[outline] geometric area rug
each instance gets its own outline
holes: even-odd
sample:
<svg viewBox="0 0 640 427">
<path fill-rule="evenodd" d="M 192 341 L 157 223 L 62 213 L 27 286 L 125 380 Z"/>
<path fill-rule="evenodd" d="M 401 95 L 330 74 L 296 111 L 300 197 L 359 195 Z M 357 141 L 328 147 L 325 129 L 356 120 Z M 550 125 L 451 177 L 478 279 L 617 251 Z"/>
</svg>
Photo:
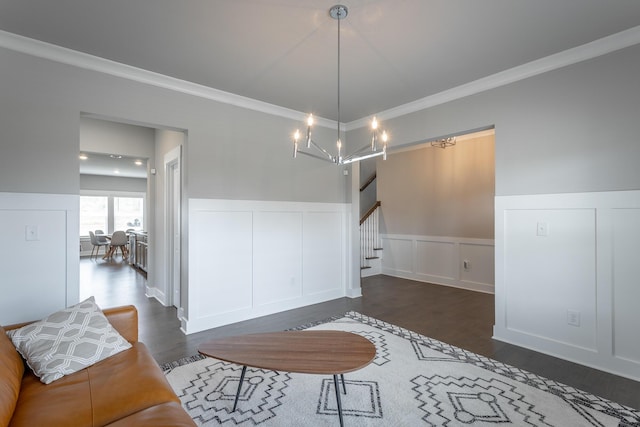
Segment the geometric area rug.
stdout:
<svg viewBox="0 0 640 427">
<path fill-rule="evenodd" d="M 321 322 L 296 328 L 349 331 L 364 336 L 376 346 L 376 356 L 371 364 L 360 370 L 345 374 L 346 394 L 341 395 L 344 426 L 546 426 L 569 427 L 578 426 L 619 427 L 640 426 L 640 412 L 616 403 L 502 363 L 356 312 L 350 313 Z M 335 426 L 339 424 L 332 376 L 278 372 L 248 367 L 236 411 L 231 412 L 241 371 L 241 366 L 197 355 L 162 366 L 167 379 L 180 398 L 183 406 L 198 425 L 289 426 Z"/>
</svg>

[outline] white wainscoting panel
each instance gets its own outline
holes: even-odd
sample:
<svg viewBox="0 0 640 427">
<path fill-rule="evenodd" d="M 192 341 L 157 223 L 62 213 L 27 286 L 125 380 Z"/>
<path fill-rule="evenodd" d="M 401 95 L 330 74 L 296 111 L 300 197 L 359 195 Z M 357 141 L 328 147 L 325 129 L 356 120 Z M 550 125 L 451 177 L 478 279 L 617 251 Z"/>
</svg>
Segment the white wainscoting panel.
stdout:
<svg viewBox="0 0 640 427">
<path fill-rule="evenodd" d="M 424 281 L 437 280 L 456 280 L 456 269 L 457 261 L 456 246 L 453 242 L 439 241 L 432 241 L 420 239 L 415 239 L 415 249 L 416 263 L 415 268 L 416 274 L 424 279 Z"/>
<path fill-rule="evenodd" d="M 280 301 L 294 299 L 302 297 L 302 234 L 303 212 L 256 212 L 254 219 L 254 265 L 253 288 L 253 304 L 259 306 Z"/>
<path fill-rule="evenodd" d="M 637 331 L 640 320 L 638 305 L 640 290 L 637 271 L 637 255 L 640 251 L 640 191 L 605 192 L 496 197 L 496 274 L 494 338 L 634 379 L 640 380 L 640 342 Z"/>
<path fill-rule="evenodd" d="M 536 336 L 544 336 L 549 339 L 594 351 L 596 344 L 595 294 L 596 290 L 595 261 L 596 246 L 595 209 L 570 209 L 564 210 L 548 209 L 544 210 L 509 210 L 505 212 L 505 221 L 509 230 L 505 237 L 505 279 L 510 285 L 506 303 L 506 325 L 509 329 Z M 578 314 L 580 326 L 567 323 L 570 309 Z M 538 235 L 537 224 L 546 223 L 547 231 L 545 236 Z M 539 313 L 534 317 L 530 316 L 531 312 Z"/>
<path fill-rule="evenodd" d="M 79 298 L 79 263 L 78 224 L 79 196 L 29 193 L 0 193 L 0 234 L 2 241 L 0 248 L 0 270 L 2 274 L 2 298 L 0 298 L 0 324 L 10 324 L 39 319 L 68 306 L 77 303 Z"/>
<path fill-rule="evenodd" d="M 382 246 L 383 251 L 380 253 L 382 261 L 383 274 L 394 275 L 400 277 L 405 277 L 415 273 L 414 264 L 415 241 L 409 236 L 403 236 L 395 235 L 393 236 L 381 235 Z M 391 271 L 396 274 L 390 274 Z"/>
<path fill-rule="evenodd" d="M 425 282 L 450 286 L 489 293 L 493 293 L 494 283 L 494 241 L 487 239 L 474 239 L 451 237 L 385 234 L 381 236 L 383 250 L 380 252 L 383 274 Z M 468 269 L 464 270 L 463 260 L 468 260 Z"/>
<path fill-rule="evenodd" d="M 495 276 L 494 271 L 495 265 L 493 240 L 490 245 L 473 243 L 459 243 L 459 265 L 463 265 L 460 271 L 460 282 L 470 289 L 482 288 L 489 284 L 491 285 L 491 290 L 493 293 L 493 285 L 495 281 Z M 468 268 L 464 268 L 464 261 L 468 261 Z"/>
<path fill-rule="evenodd" d="M 189 310 L 185 330 L 190 333 L 260 316 L 346 296 L 349 279 L 347 272 L 351 259 L 346 249 L 351 234 L 348 221 L 350 208 L 347 204 L 233 200 L 191 199 L 189 203 Z"/>
<path fill-rule="evenodd" d="M 613 306 L 613 356 L 640 365 L 640 276 L 639 272 L 640 238 L 640 209 L 612 209 L 613 237 Z"/>
<path fill-rule="evenodd" d="M 213 316 L 250 308 L 252 304 L 253 254 L 253 211 L 197 211 L 190 214 L 189 241 L 189 286 L 190 300 L 189 307 L 194 307 L 199 316 Z"/>
<path fill-rule="evenodd" d="M 329 292 L 333 293 L 341 291 L 342 283 L 342 275 L 347 267 L 346 262 L 343 237 L 346 238 L 343 221 L 344 217 L 343 212 L 308 212 L 304 213 L 303 244 L 304 295 L 316 295 Z"/>
</svg>

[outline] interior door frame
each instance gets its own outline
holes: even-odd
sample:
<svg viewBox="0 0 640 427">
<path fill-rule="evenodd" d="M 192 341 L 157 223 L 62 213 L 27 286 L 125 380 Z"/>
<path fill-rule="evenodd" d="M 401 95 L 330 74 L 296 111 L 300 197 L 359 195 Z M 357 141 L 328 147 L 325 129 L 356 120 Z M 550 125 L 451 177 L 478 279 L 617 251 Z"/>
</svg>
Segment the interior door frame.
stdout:
<svg viewBox="0 0 640 427">
<path fill-rule="evenodd" d="M 181 290 L 181 272 L 182 268 L 181 259 L 182 250 L 181 246 L 182 236 L 181 218 L 182 194 L 182 144 L 164 154 L 164 173 L 165 177 L 164 200 L 165 222 L 164 226 L 165 246 L 165 268 L 167 305 L 174 306 L 178 309 L 178 317 L 182 311 Z"/>
</svg>

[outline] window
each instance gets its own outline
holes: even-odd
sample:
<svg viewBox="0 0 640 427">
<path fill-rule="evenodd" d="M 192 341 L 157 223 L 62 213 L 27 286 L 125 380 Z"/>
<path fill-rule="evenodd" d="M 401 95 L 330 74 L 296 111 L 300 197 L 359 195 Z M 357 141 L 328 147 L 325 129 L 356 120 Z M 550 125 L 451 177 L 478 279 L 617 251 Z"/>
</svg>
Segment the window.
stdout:
<svg viewBox="0 0 640 427">
<path fill-rule="evenodd" d="M 98 229 L 106 231 L 108 228 L 108 197 L 104 196 L 80 196 L 80 236 L 88 236 L 90 231 L 94 231 Z"/>
<path fill-rule="evenodd" d="M 106 233 L 110 234 L 117 230 L 125 231 L 131 229 L 138 231 L 144 230 L 144 210 L 145 200 L 143 196 L 138 193 L 129 193 L 132 195 L 113 194 L 109 194 L 105 192 L 96 192 L 99 194 L 85 194 L 80 196 L 80 221 L 79 233 L 81 237 L 89 237 L 89 231 L 102 230 Z"/>
<path fill-rule="evenodd" d="M 114 197 L 114 230 L 124 230 L 133 229 L 137 231 L 143 230 L 143 208 L 144 200 L 140 197 Z"/>
</svg>

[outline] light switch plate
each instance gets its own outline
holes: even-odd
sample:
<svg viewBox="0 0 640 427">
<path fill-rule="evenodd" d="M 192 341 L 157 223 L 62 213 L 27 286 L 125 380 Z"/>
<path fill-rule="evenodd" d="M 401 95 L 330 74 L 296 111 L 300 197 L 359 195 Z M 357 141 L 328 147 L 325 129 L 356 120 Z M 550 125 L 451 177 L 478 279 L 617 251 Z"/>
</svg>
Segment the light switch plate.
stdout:
<svg viewBox="0 0 640 427">
<path fill-rule="evenodd" d="M 536 235 L 539 236 L 544 237 L 548 235 L 548 224 L 545 222 L 538 222 L 537 224 L 537 228 Z"/>
</svg>

